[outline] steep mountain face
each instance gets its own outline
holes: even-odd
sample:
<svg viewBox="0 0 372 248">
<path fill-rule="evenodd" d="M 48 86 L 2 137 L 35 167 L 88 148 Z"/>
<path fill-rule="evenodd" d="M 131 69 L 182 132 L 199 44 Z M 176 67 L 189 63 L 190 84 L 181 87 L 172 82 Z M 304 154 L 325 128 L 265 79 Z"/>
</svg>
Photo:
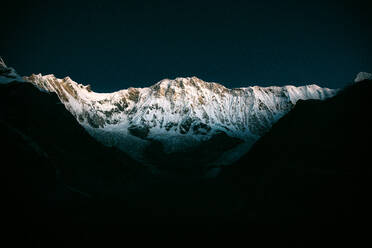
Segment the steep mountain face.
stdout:
<svg viewBox="0 0 372 248">
<path fill-rule="evenodd" d="M 281 117 L 293 108 L 298 100 L 317 99 L 325 99 L 336 94 L 337 90 L 321 88 L 316 85 L 310 85 L 298 87 L 291 86 L 277 87 L 252 87 L 229 89 L 218 83 L 209 83 L 195 77 L 187 78 L 165 79 L 147 88 L 131 88 L 112 93 L 94 93 L 89 86 L 78 84 L 68 77 L 59 79 L 52 75 L 43 76 L 39 74 L 24 78 L 43 91 L 55 92 L 66 107 L 85 128 L 92 135 L 106 145 L 115 146 L 130 154 L 135 158 L 148 164 L 163 165 L 168 162 L 180 166 L 190 166 L 190 161 L 182 162 L 179 158 L 180 154 L 185 158 L 190 157 L 194 164 L 228 164 L 238 158 Z"/>
</svg>

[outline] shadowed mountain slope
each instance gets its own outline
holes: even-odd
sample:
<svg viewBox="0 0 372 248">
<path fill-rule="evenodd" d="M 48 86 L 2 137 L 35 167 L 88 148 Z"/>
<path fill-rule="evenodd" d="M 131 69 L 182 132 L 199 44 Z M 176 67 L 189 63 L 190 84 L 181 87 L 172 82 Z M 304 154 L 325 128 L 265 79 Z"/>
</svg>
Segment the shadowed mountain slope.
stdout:
<svg viewBox="0 0 372 248">
<path fill-rule="evenodd" d="M 112 192 L 117 187 L 126 185 L 133 179 L 133 175 L 139 173 L 143 167 L 122 152 L 112 148 L 107 148 L 91 137 L 78 123 L 60 102 L 56 95 L 41 92 L 29 83 L 11 83 L 0 86 L 0 103 L 2 107 L 0 111 L 0 119 L 2 127 L 1 133 L 5 136 L 3 140 L 4 147 L 8 150 L 7 145 L 13 145 L 30 148 L 28 150 L 48 162 L 49 166 L 55 168 L 57 174 L 68 185 L 90 194 L 99 194 L 105 192 Z M 13 160 L 23 156 L 22 152 L 14 154 Z M 12 157 L 10 157 L 9 163 L 12 163 Z M 9 156 L 9 152 L 4 154 Z"/>
<path fill-rule="evenodd" d="M 225 169 L 221 176 L 229 183 L 235 184 L 245 200 L 245 207 L 242 211 L 243 215 L 270 222 L 278 222 L 295 221 L 303 224 L 305 220 L 317 221 L 321 225 L 332 220 L 344 221 L 348 220 L 357 221 L 370 215 L 370 206 L 368 198 L 371 188 L 372 170 L 370 164 L 371 141 L 372 135 L 370 124 L 372 89 L 372 80 L 366 80 L 350 85 L 334 97 L 324 101 L 310 100 L 298 102 L 295 108 L 277 122 L 268 133 L 261 138 L 246 155 L 230 167 Z"/>
</svg>

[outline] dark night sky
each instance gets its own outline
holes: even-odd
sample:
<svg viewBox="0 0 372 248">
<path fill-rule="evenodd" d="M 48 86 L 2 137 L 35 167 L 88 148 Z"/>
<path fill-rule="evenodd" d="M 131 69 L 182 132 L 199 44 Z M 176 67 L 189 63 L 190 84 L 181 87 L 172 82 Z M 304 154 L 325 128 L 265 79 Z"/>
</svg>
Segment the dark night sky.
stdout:
<svg viewBox="0 0 372 248">
<path fill-rule="evenodd" d="M 1 33 L 0 54 L 9 66 L 14 67 L 22 75 L 28 75 L 32 73 L 53 73 L 59 77 L 69 76 L 78 83 L 91 84 L 94 91 L 107 92 L 132 86 L 137 87 L 148 86 L 164 78 L 174 78 L 180 76 L 196 76 L 207 81 L 219 82 L 229 87 L 236 87 L 252 85 L 273 85 L 313 83 L 329 87 L 342 87 L 360 71 L 372 71 L 372 48 L 371 7 L 361 1 L 312 1 L 308 3 L 296 3 L 297 1 L 243 1 L 239 2 L 193 1 L 121 1 L 113 2 L 92 0 L 84 3 L 80 1 L 54 1 L 44 3 L 39 1 L 1 3 Z"/>
</svg>

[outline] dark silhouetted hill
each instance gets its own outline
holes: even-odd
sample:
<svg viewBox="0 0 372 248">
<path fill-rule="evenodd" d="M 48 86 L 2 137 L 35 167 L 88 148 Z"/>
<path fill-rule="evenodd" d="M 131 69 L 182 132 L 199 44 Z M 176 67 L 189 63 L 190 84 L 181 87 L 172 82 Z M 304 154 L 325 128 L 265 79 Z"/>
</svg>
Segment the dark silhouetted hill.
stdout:
<svg viewBox="0 0 372 248">
<path fill-rule="evenodd" d="M 135 184 L 140 184 L 148 174 L 146 169 L 121 151 L 104 146 L 91 137 L 60 102 L 56 95 L 42 92 L 29 83 L 19 83 L 0 84 L 0 129 L 1 151 L 1 168 L 5 183 L 3 202 L 6 209 L 6 216 L 9 221 L 3 222 L 10 233 L 15 234 L 15 240 L 21 241 L 29 236 L 30 240 L 54 240 L 60 231 L 67 227 L 70 231 L 88 221 L 98 221 L 107 216 L 108 208 L 103 209 L 104 203 L 109 205 L 121 198 L 120 205 L 128 217 L 134 213 L 127 209 L 125 199 Z M 116 209 L 113 203 L 111 209 Z M 100 209 L 104 212 L 97 214 Z"/>
<path fill-rule="evenodd" d="M 372 81 L 366 80 L 361 82 L 353 84 L 341 91 L 334 97 L 323 101 L 311 100 L 298 102 L 294 109 L 277 122 L 268 133 L 261 138 L 245 156 L 232 166 L 225 169 L 221 176 L 229 184 L 234 184 L 244 200 L 244 206 L 241 212 L 241 217 L 245 219 L 253 219 L 266 223 L 286 223 L 291 222 L 300 223 L 304 225 L 308 222 L 317 223 L 318 227 L 332 223 L 366 221 L 370 214 L 371 205 L 368 198 L 370 193 L 372 180 L 371 153 L 371 115 Z"/>
</svg>

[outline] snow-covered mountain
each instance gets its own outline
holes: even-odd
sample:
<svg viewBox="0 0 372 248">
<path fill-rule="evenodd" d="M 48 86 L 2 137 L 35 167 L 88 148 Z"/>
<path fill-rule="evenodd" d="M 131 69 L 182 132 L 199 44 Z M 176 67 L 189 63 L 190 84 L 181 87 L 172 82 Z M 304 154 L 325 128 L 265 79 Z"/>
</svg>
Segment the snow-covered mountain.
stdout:
<svg viewBox="0 0 372 248">
<path fill-rule="evenodd" d="M 148 164 L 157 164 L 156 160 L 179 162 L 180 157 L 175 157 L 171 154 L 183 154 L 183 160 L 188 156 L 194 156 L 205 164 L 227 164 L 238 158 L 281 117 L 289 111 L 299 99 L 324 99 L 335 95 L 337 90 L 322 88 L 314 84 L 298 87 L 293 86 L 275 87 L 252 87 L 229 89 L 220 84 L 206 82 L 196 77 L 178 78 L 173 80 L 165 79 L 147 88 L 131 88 L 111 93 L 97 93 L 92 91 L 89 85 L 85 86 L 77 83 L 68 77 L 59 79 L 52 75 L 32 75 L 23 79 L 31 82 L 42 91 L 55 92 L 66 107 L 86 129 L 93 136 L 108 146 L 116 146 L 135 158 Z M 215 148 L 220 152 L 214 153 Z"/>
<path fill-rule="evenodd" d="M 359 72 L 356 76 L 356 78 L 354 80 L 355 83 L 362 82 L 360 81 L 367 80 L 372 80 L 372 75 L 371 73 L 363 72 Z"/>
</svg>

